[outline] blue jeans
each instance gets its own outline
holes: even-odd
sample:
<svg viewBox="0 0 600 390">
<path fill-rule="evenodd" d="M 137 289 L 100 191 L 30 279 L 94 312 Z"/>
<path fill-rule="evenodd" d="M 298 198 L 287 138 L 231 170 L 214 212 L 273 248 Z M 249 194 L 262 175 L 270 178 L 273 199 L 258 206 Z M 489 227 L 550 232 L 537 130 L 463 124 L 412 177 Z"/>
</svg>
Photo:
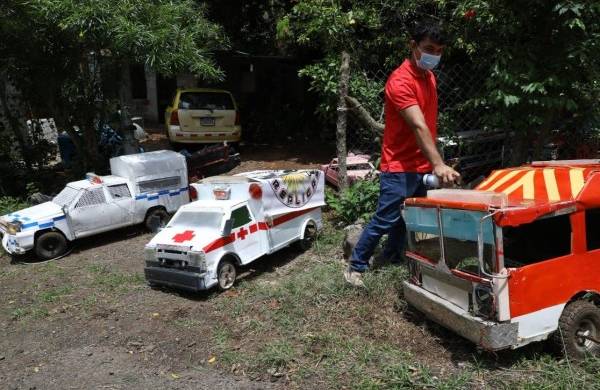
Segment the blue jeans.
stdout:
<svg viewBox="0 0 600 390">
<path fill-rule="evenodd" d="M 350 265 L 352 270 L 362 272 L 368 270 L 368 262 L 383 235 L 388 234 L 387 244 L 383 254 L 386 259 L 400 260 L 404 249 L 406 238 L 406 226 L 401 213 L 401 208 L 405 199 L 409 197 L 417 197 L 426 195 L 426 189 L 423 183 L 423 174 L 415 173 L 398 173 L 382 172 L 380 176 L 380 194 L 377 209 L 370 222 L 364 230 L 352 253 Z"/>
</svg>

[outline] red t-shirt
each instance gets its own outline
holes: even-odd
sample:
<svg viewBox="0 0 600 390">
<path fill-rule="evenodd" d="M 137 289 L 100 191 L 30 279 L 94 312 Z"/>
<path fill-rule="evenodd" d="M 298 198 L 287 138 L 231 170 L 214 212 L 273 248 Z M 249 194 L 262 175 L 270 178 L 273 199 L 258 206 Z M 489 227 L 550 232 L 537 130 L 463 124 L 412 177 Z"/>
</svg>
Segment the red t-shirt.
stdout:
<svg viewBox="0 0 600 390">
<path fill-rule="evenodd" d="M 385 126 L 382 147 L 380 170 L 384 172 L 415 172 L 422 173 L 431 172 L 432 167 L 419 148 L 413 131 L 400 115 L 400 111 L 417 104 L 423 113 L 426 123 L 435 142 L 437 134 L 437 111 L 438 105 L 435 75 L 429 70 L 425 75 L 407 59 L 389 77 L 385 86 Z"/>
</svg>

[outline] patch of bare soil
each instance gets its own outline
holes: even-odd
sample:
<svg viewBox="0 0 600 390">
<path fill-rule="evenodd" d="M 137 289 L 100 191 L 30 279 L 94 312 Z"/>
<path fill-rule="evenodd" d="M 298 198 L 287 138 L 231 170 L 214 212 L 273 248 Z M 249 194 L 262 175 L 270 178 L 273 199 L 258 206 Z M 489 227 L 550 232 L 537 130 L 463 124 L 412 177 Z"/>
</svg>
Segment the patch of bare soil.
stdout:
<svg viewBox="0 0 600 390">
<path fill-rule="evenodd" d="M 242 163 L 229 172 L 232 174 L 256 170 L 289 169 L 318 168 L 322 164 L 328 164 L 334 156 L 335 150 L 330 146 L 326 146 L 316 143 L 312 143 L 298 142 L 291 140 L 286 143 L 272 145 L 262 144 L 242 144 L 237 148 L 240 154 Z M 164 132 L 157 128 L 151 128 L 148 132 L 148 140 L 141 144 L 146 151 L 165 149 L 171 149 Z M 192 151 L 200 146 L 191 144 L 188 148 Z M 182 144 L 181 148 L 187 147 Z"/>
<path fill-rule="evenodd" d="M 81 242 L 71 255 L 57 261 L 40 264 L 11 264 L 9 256 L 0 258 L 0 322 L 3 332 L 0 342 L 0 382 L 3 388 L 67 389 L 72 388 L 145 388 L 202 389 L 234 388 L 253 389 L 276 388 L 276 384 L 218 369 L 220 362 L 213 358 L 212 333 L 218 308 L 214 306 L 212 293 L 183 298 L 176 293 L 167 293 L 147 287 L 143 281 L 142 247 L 152 236 L 130 229 L 101 235 Z"/>
</svg>

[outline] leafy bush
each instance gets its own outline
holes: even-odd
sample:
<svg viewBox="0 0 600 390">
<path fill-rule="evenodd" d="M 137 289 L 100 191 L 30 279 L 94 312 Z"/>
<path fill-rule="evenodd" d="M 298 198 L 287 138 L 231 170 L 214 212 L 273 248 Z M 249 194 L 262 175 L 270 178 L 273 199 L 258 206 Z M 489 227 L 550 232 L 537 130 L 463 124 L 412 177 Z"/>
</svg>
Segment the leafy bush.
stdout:
<svg viewBox="0 0 600 390">
<path fill-rule="evenodd" d="M 343 193 L 335 193 L 331 191 L 326 191 L 326 201 L 333 211 L 336 219 L 348 224 L 354 223 L 359 218 L 368 221 L 376 209 L 379 193 L 379 179 L 359 181 L 355 183 Z"/>
<path fill-rule="evenodd" d="M 30 205 L 20 199 L 15 197 L 3 196 L 5 197 L 0 197 L 0 216 L 28 207 Z"/>
</svg>

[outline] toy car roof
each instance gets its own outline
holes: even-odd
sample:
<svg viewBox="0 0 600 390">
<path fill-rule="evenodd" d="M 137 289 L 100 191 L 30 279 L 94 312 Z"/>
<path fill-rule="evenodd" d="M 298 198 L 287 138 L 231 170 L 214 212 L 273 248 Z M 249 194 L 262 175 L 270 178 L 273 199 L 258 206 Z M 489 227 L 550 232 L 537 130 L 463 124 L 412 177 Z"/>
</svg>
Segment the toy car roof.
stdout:
<svg viewBox="0 0 600 390">
<path fill-rule="evenodd" d="M 346 161 L 347 165 L 369 163 L 369 160 L 370 156 L 368 155 L 364 155 L 360 154 L 362 155 L 348 155 Z M 334 158 L 332 162 L 335 164 L 339 163 L 338 162 L 338 158 Z"/>
<path fill-rule="evenodd" d="M 141 178 L 150 179 L 161 177 L 168 175 L 179 175 L 184 176 L 187 182 L 187 171 L 185 158 L 182 154 L 169 150 L 159 150 L 150 152 L 119 156 L 110 159 L 111 174 L 128 178 L 133 181 Z"/>
<path fill-rule="evenodd" d="M 441 205 L 445 207 L 484 210 L 498 208 L 504 216 L 512 216 L 513 222 L 523 223 L 549 213 L 573 207 L 581 208 L 600 207 L 600 160 L 564 160 L 562 161 L 542 161 L 519 167 L 503 169 L 494 171 L 472 191 L 464 190 L 455 193 L 451 190 L 445 190 L 444 196 L 435 196 L 428 198 L 415 198 L 407 200 L 407 204 L 426 205 Z M 499 195 L 502 199 L 493 194 Z"/>
</svg>

